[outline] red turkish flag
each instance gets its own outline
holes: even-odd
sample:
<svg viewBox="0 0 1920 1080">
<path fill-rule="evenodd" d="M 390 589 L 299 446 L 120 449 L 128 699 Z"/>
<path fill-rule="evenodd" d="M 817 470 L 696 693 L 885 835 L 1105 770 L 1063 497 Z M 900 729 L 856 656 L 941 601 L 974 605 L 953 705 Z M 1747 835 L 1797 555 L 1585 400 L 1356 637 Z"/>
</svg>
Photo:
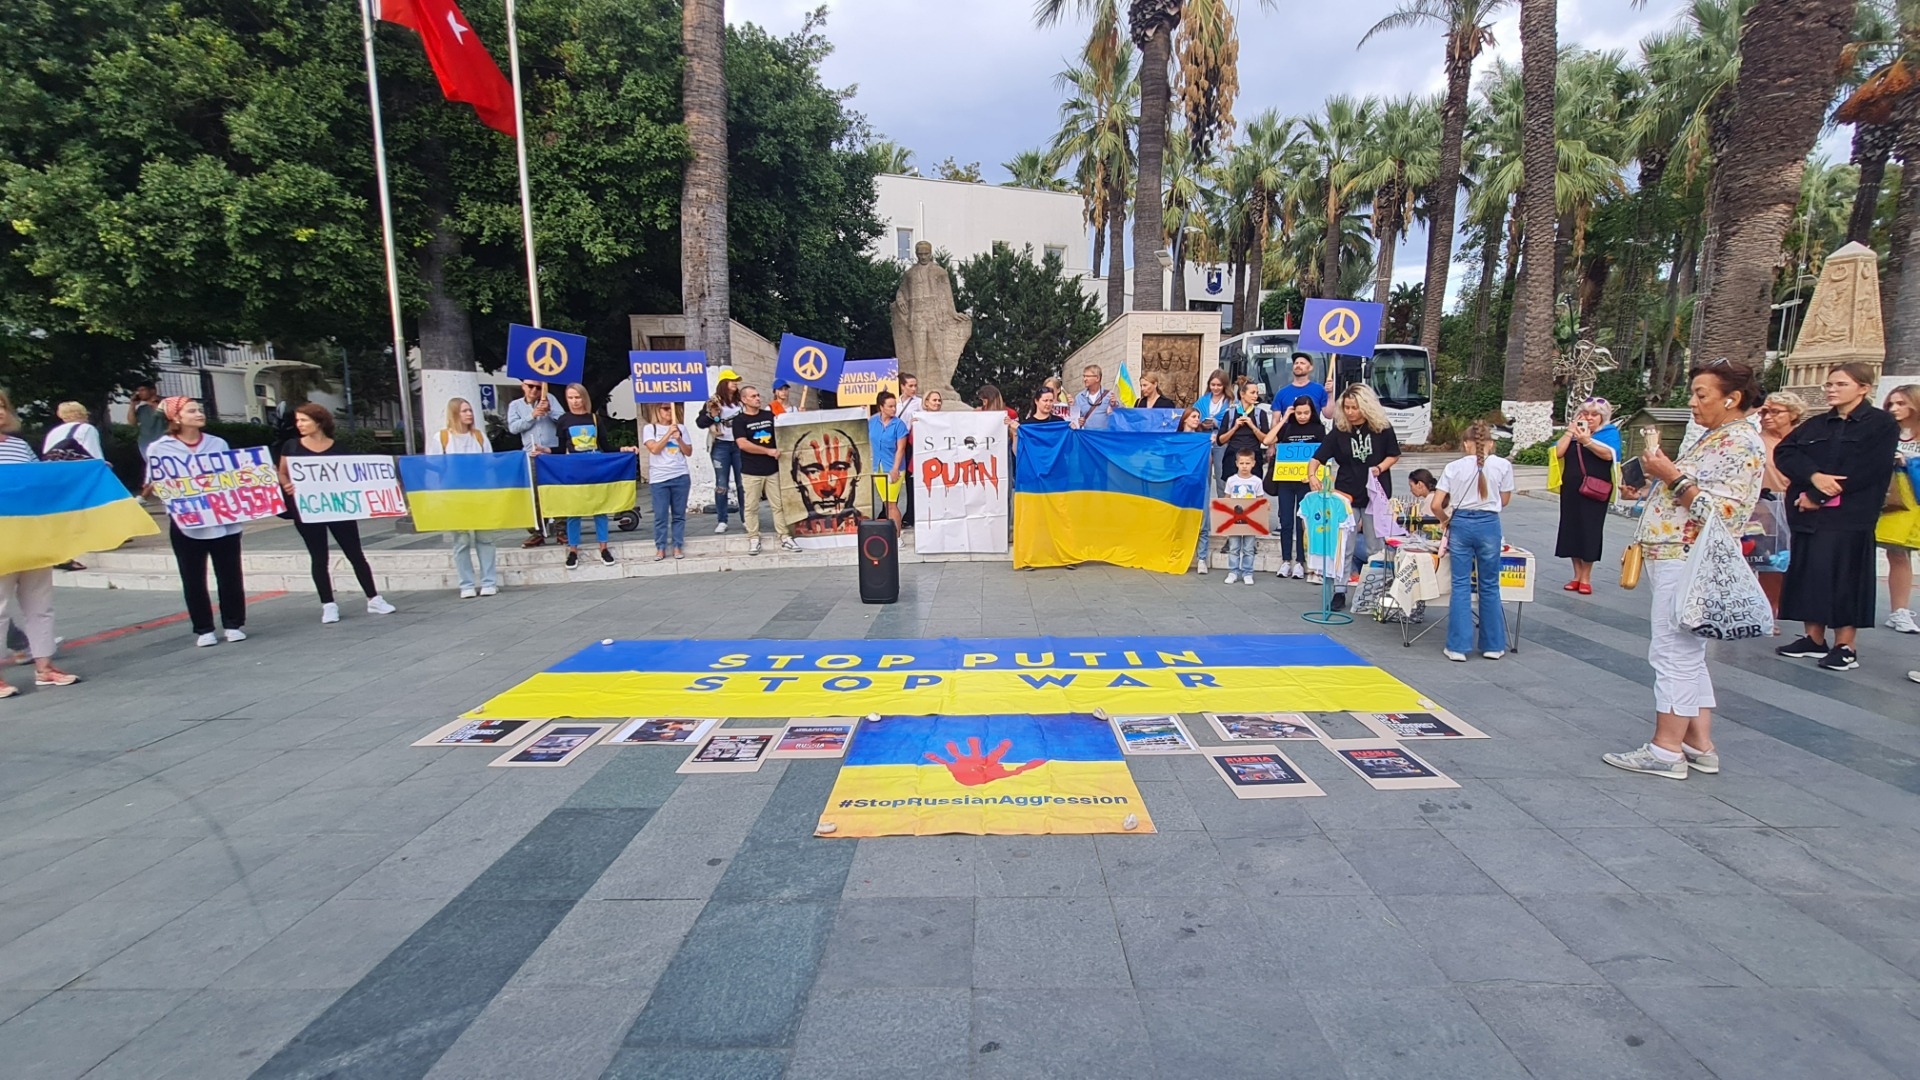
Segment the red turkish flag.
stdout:
<svg viewBox="0 0 1920 1080">
<path fill-rule="evenodd" d="M 518 112 L 510 84 L 453 0 L 378 0 L 374 10 L 377 18 L 413 29 L 420 37 L 447 99 L 471 104 L 484 124 L 511 136 L 516 132 Z"/>
</svg>

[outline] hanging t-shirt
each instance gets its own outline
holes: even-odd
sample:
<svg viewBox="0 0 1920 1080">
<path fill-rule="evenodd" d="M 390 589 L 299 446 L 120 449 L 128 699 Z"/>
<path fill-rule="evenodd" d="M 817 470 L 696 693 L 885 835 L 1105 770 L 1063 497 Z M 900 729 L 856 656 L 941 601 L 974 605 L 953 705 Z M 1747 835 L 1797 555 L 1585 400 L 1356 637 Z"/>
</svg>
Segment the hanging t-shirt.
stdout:
<svg viewBox="0 0 1920 1080">
<path fill-rule="evenodd" d="M 1350 501 L 1340 492 L 1313 491 L 1302 497 L 1297 514 L 1304 523 L 1308 570 L 1328 576 L 1342 574 L 1343 534 L 1353 528 L 1355 519 Z"/>
<path fill-rule="evenodd" d="M 775 448 L 775 417 L 770 411 L 763 409 L 751 415 L 743 411 L 732 420 L 732 433 L 735 440 L 744 439 L 756 447 Z M 772 476 L 778 471 L 778 462 L 775 457 L 744 451 L 740 453 L 740 470 L 743 475 Z"/>
<path fill-rule="evenodd" d="M 566 412 L 555 416 L 555 423 L 559 438 L 558 453 L 586 453 L 601 452 L 603 448 L 601 443 L 603 426 L 596 415 L 591 413 L 581 414 Z"/>
</svg>

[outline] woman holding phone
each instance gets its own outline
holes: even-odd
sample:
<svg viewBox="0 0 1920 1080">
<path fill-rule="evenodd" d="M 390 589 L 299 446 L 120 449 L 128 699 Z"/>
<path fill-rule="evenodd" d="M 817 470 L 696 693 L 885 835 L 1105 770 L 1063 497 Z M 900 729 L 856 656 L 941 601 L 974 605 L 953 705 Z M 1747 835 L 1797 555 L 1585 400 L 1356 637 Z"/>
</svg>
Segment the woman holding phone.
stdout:
<svg viewBox="0 0 1920 1080">
<path fill-rule="evenodd" d="M 1608 506 L 1611 500 L 1614 464 L 1619 458 L 1618 434 L 1608 427 L 1613 407 L 1603 398 L 1590 398 L 1576 407 L 1568 428 L 1553 448 L 1553 454 L 1563 462 L 1559 510 L 1559 528 L 1555 556 L 1570 559 L 1574 575 L 1564 590 L 1590 596 L 1593 566 L 1601 557 Z"/>
</svg>

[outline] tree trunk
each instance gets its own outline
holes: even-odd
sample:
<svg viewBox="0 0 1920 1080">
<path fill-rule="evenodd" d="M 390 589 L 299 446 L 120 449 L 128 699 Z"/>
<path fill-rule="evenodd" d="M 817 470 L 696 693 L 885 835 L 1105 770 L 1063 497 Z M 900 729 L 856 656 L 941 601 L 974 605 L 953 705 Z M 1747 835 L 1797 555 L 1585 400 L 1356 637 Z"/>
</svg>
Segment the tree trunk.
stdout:
<svg viewBox="0 0 1920 1080">
<path fill-rule="evenodd" d="M 436 212 L 433 231 L 420 253 L 418 263 L 425 288 L 426 304 L 418 323 L 421 369 L 427 370 L 475 372 L 475 357 L 470 316 L 466 305 L 450 294 L 447 288 L 447 265 L 460 256 L 461 243 L 445 218 L 447 208 L 437 198 L 429 207 Z M 425 417 L 428 428 L 434 427 L 436 418 Z"/>
<path fill-rule="evenodd" d="M 1321 298 L 1339 299 L 1340 261 L 1342 208 L 1331 180 L 1332 168 L 1330 164 L 1329 169 L 1329 188 L 1326 200 L 1326 231 L 1323 241 L 1321 269 L 1318 291 Z"/>
<path fill-rule="evenodd" d="M 1920 374 L 1920 356 L 1913 350 L 1920 345 L 1920 288 L 1902 288 L 1905 267 L 1920 264 L 1920 114 L 1920 105 L 1910 94 L 1896 106 L 1897 151 L 1902 161 L 1897 209 L 1890 233 L 1889 255 L 1883 277 L 1883 310 L 1887 315 L 1885 376 L 1907 381 Z"/>
<path fill-rule="evenodd" d="M 728 173 L 727 106 L 724 60 L 725 32 L 724 0 L 683 0 L 683 113 L 691 155 L 684 172 L 681 212 L 682 291 L 689 349 L 705 350 L 709 365 L 730 365 L 730 280 L 728 238 Z"/>
<path fill-rule="evenodd" d="M 1887 126 L 1861 123 L 1856 125 L 1852 141 L 1851 161 L 1858 168 L 1858 181 L 1846 234 L 1847 241 L 1870 245 L 1887 164 L 1892 148 L 1892 134 Z"/>
<path fill-rule="evenodd" d="M 1103 265 L 1106 245 L 1106 231 L 1105 220 L 1106 216 L 1103 212 L 1098 215 L 1098 220 L 1092 222 L 1093 244 L 1093 251 L 1090 266 L 1096 271 Z"/>
<path fill-rule="evenodd" d="M 1772 290 L 1782 253 L 1782 241 L 1797 204 L 1806 157 L 1817 138 L 1837 82 L 1840 57 L 1853 28 L 1854 0 L 1758 0 L 1746 17 L 1741 36 L 1741 63 L 1730 110 L 1714 124 L 1710 140 L 1715 164 L 1709 190 L 1703 284 L 1692 323 L 1692 356 L 1696 362 L 1723 358 L 1761 369 L 1765 362 Z"/>
<path fill-rule="evenodd" d="M 1111 321 L 1118 318 L 1125 310 L 1125 290 L 1124 241 L 1126 221 L 1126 199 L 1117 192 L 1109 196 L 1109 237 L 1107 254 L 1109 261 L 1107 291 L 1107 319 Z M 1140 268 L 1136 267 L 1136 278 L 1143 277 L 1139 272 Z M 1136 280 L 1136 291 L 1139 284 Z"/>
<path fill-rule="evenodd" d="M 1665 335 L 1654 389 L 1663 397 L 1677 381 L 1676 352 L 1680 344 L 1680 306 L 1683 298 L 1691 295 L 1693 291 L 1697 253 L 1691 229 L 1684 229 L 1676 239 L 1676 251 L 1667 287 L 1668 326 Z"/>
<path fill-rule="evenodd" d="M 1514 426 L 1514 445 L 1521 448 L 1546 440 L 1552 429 L 1554 338 L 1554 293 L 1556 240 L 1555 181 L 1557 162 L 1554 102 L 1557 63 L 1556 0 L 1521 0 L 1520 23 L 1523 95 L 1523 188 L 1520 202 L 1525 231 L 1523 257 L 1514 305 L 1520 333 L 1509 338 L 1518 343 L 1517 353 L 1511 346 L 1505 375 L 1503 408 Z"/>
<path fill-rule="evenodd" d="M 1488 222 L 1485 226 L 1481 255 L 1482 269 L 1476 304 L 1474 337 L 1468 377 L 1477 380 L 1485 377 L 1485 360 L 1490 342 L 1488 338 L 1491 307 L 1491 294 L 1494 283 L 1494 265 L 1499 256 L 1501 222 Z"/>
<path fill-rule="evenodd" d="M 1254 235 L 1249 248 L 1249 263 L 1247 277 L 1248 301 L 1248 317 L 1245 330 L 1261 329 L 1260 305 L 1262 288 L 1264 283 L 1264 251 L 1269 224 L 1264 211 L 1257 215 Z M 1258 191 L 1262 206 L 1266 204 L 1267 194 L 1263 191 Z"/>
<path fill-rule="evenodd" d="M 1179 311 L 1187 310 L 1187 298 L 1184 274 L 1188 259 L 1184 244 L 1178 244 L 1176 251 L 1176 257 L 1172 277 L 1170 310 Z"/>
<path fill-rule="evenodd" d="M 1134 27 L 1134 35 L 1141 52 L 1141 95 L 1138 141 L 1138 159 L 1133 228 L 1134 310 L 1163 311 L 1162 269 L 1157 255 L 1164 245 L 1162 176 L 1170 97 L 1171 26 Z"/>
<path fill-rule="evenodd" d="M 1449 35 L 1446 70 L 1448 86 L 1443 105 L 1441 147 L 1437 173 L 1432 189 L 1420 343 L 1431 356 L 1437 357 L 1447 281 L 1450 269 L 1461 166 L 1463 136 L 1468 110 L 1472 56 Z"/>
<path fill-rule="evenodd" d="M 1378 223 L 1380 230 L 1373 301 L 1383 305 L 1387 302 L 1391 290 L 1399 227 L 1397 205 L 1384 210 Z M 1376 194 L 1376 202 L 1384 194 L 1393 194 L 1390 189 Z"/>
<path fill-rule="evenodd" d="M 1517 273 L 1523 233 L 1517 194 L 1506 214 L 1506 226 L 1507 234 L 1500 297 L 1508 302 L 1507 311 L 1499 325 L 1498 348 L 1503 352 L 1507 349 L 1511 336 L 1514 319 L 1513 299 L 1517 294 Z"/>
</svg>

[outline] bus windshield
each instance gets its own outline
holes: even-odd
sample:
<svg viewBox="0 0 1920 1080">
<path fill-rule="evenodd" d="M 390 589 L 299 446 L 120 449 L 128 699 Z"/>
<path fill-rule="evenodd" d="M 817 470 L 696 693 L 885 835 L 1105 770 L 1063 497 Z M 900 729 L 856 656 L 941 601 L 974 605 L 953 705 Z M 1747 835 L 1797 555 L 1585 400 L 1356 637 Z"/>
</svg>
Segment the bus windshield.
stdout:
<svg viewBox="0 0 1920 1080">
<path fill-rule="evenodd" d="M 1260 385 L 1265 399 L 1272 403 L 1281 389 L 1292 381 L 1292 356 L 1297 350 L 1298 331 L 1265 331 L 1246 334 L 1222 344 L 1223 365 L 1231 376 L 1243 374 Z M 1325 383 L 1331 355 L 1324 353 L 1309 353 L 1315 362 L 1310 377 L 1315 383 Z"/>
<path fill-rule="evenodd" d="M 1428 404 L 1431 398 L 1431 389 L 1428 357 L 1422 350 L 1386 347 L 1376 351 L 1372 361 L 1371 385 L 1384 407 L 1399 409 L 1416 408 Z"/>
</svg>

